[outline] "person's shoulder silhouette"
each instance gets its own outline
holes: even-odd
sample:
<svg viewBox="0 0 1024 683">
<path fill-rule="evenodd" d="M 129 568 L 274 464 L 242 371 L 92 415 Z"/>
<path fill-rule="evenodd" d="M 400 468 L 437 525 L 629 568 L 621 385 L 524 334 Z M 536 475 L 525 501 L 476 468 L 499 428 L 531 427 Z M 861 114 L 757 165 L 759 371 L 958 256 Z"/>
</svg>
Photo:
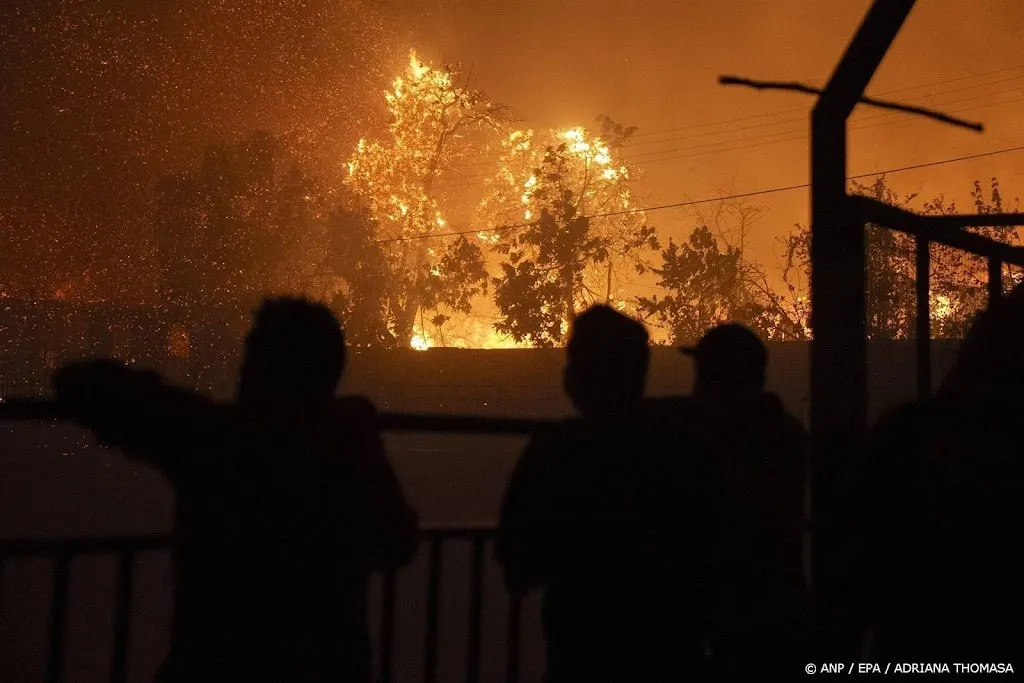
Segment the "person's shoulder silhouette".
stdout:
<svg viewBox="0 0 1024 683">
<path fill-rule="evenodd" d="M 772 670 L 795 665 L 806 628 L 807 595 L 803 569 L 804 507 L 807 459 L 806 435 L 802 423 L 787 412 L 779 397 L 765 389 L 768 358 L 766 346 L 751 329 L 736 323 L 723 323 L 710 328 L 695 345 L 679 349 L 695 360 L 693 394 L 686 402 L 679 402 L 679 419 L 689 424 L 716 459 L 727 480 L 723 532 L 718 548 L 713 608 L 715 657 L 719 675 L 727 679 L 751 677 L 765 665 Z"/>
<path fill-rule="evenodd" d="M 1010 540 L 1019 536 L 1015 525 L 1024 513 L 1024 448 L 1017 417 L 1024 408 L 1024 362 L 1019 351 L 1024 341 L 1024 287 L 1019 286 L 1012 294 L 993 303 L 978 316 L 961 345 L 953 366 L 932 398 L 888 411 L 875 425 L 871 438 L 870 499 L 865 495 L 865 511 L 871 522 L 873 623 L 880 654 L 903 653 L 917 657 L 955 656 L 964 661 L 1012 660 L 1021 650 L 1019 636 L 1024 600 L 1019 589 L 1020 553 Z M 937 562 L 934 554 L 922 549 L 951 549 Z"/>
<path fill-rule="evenodd" d="M 700 663 L 700 555 L 705 543 L 706 512 L 699 503 L 703 482 L 695 481 L 695 470 L 677 433 L 645 411 L 643 400 L 649 355 L 648 335 L 641 324 L 608 307 L 596 305 L 575 319 L 567 348 L 563 387 L 580 415 L 535 435 L 522 454 L 509 483 L 502 509 L 497 550 L 510 591 L 521 594 L 537 586 L 545 589 L 544 623 L 548 645 L 549 680 L 675 680 L 681 671 L 692 673 Z"/>
<path fill-rule="evenodd" d="M 103 359 L 63 367 L 53 379 L 58 400 L 106 442 L 161 468 L 176 487 L 175 614 L 172 651 L 164 671 L 164 681 L 193 680 L 199 673 L 252 680 L 281 680 L 344 675 L 347 680 L 362 681 L 370 678 L 365 584 L 370 570 L 395 568 L 407 562 L 415 551 L 417 516 L 405 501 L 399 484 L 385 457 L 372 404 L 363 397 L 334 398 L 345 362 L 343 331 L 333 314 L 324 306 L 296 298 L 267 299 L 257 312 L 247 340 L 235 403 L 222 405 L 191 391 L 166 386 L 155 374 L 137 372 Z"/>
</svg>

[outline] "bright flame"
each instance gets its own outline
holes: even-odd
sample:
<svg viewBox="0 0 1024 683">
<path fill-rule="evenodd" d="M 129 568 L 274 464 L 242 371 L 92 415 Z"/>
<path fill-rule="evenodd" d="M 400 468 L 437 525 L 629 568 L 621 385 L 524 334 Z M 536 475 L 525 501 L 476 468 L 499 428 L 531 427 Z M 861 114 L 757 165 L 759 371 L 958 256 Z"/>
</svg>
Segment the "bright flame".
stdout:
<svg viewBox="0 0 1024 683">
<path fill-rule="evenodd" d="M 579 127 L 568 129 L 558 132 L 558 136 L 567 141 L 572 142 L 579 142 L 583 141 L 584 137 L 583 129 Z"/>
<path fill-rule="evenodd" d="M 936 320 L 941 320 L 950 316 L 953 311 L 953 306 L 949 297 L 942 295 L 934 295 L 931 307 L 931 314 Z"/>
<path fill-rule="evenodd" d="M 419 351 L 427 351 L 430 347 L 429 341 L 419 334 L 415 334 L 412 338 L 410 345 L 412 349 Z"/>
<path fill-rule="evenodd" d="M 425 65 L 419 60 L 415 50 L 410 50 L 409 69 L 415 79 L 419 80 L 430 71 L 429 67 Z"/>
</svg>

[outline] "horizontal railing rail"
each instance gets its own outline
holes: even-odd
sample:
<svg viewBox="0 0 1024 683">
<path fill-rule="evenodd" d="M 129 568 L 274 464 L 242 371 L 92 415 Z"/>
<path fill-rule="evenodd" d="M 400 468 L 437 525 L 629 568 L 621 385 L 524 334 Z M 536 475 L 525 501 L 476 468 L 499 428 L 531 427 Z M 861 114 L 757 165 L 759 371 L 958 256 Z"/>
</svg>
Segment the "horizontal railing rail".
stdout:
<svg viewBox="0 0 1024 683">
<path fill-rule="evenodd" d="M 426 414 L 383 412 L 378 415 L 379 428 L 385 431 L 405 431 L 428 432 L 529 435 L 542 428 L 554 424 L 554 420 L 443 414 Z M 9 397 L 0 402 L 0 419 L 11 420 L 32 420 L 67 419 L 73 417 L 63 405 L 50 399 L 30 397 Z"/>
</svg>

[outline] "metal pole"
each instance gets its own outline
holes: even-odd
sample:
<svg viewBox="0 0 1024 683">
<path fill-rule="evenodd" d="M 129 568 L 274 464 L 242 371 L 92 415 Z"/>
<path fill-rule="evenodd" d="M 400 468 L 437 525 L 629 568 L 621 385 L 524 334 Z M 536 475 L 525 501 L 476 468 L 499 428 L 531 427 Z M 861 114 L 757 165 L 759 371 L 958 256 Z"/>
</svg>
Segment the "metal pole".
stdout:
<svg viewBox="0 0 1024 683">
<path fill-rule="evenodd" d="M 913 6 L 914 0 L 875 0 L 832 75 L 812 114 L 811 173 L 811 291 L 813 339 L 811 349 L 812 508 L 815 514 L 814 569 L 816 602 L 829 607 L 820 613 L 826 642 L 821 644 L 834 652 L 850 634 L 841 634 L 843 622 L 849 620 L 841 601 L 836 601 L 843 581 L 833 568 L 843 566 L 840 553 L 844 542 L 841 518 L 843 505 L 836 500 L 838 467 L 858 456 L 866 427 L 867 367 L 864 225 L 852 222 L 847 200 L 846 155 L 846 122 Z"/>
</svg>

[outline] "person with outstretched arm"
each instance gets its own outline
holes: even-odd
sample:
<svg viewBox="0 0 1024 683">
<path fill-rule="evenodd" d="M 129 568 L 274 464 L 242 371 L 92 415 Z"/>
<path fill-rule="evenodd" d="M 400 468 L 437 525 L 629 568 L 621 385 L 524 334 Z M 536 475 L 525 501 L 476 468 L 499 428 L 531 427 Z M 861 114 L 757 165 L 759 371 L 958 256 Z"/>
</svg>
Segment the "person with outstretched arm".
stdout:
<svg viewBox="0 0 1024 683">
<path fill-rule="evenodd" d="M 92 430 L 100 441 L 158 468 L 176 488 L 174 561 L 175 603 L 171 649 L 158 677 L 161 683 L 179 682 L 332 681 L 369 682 L 372 678 L 367 620 L 367 588 L 370 572 L 393 570 L 409 562 L 416 549 L 418 520 L 385 456 L 373 405 L 363 397 L 334 397 L 344 366 L 344 334 L 328 308 L 301 299 L 283 298 L 264 301 L 247 340 L 235 403 L 219 403 L 193 391 L 169 386 L 155 373 L 132 370 L 112 360 L 81 361 L 60 368 L 53 379 L 56 400 L 64 412 Z"/>
</svg>

